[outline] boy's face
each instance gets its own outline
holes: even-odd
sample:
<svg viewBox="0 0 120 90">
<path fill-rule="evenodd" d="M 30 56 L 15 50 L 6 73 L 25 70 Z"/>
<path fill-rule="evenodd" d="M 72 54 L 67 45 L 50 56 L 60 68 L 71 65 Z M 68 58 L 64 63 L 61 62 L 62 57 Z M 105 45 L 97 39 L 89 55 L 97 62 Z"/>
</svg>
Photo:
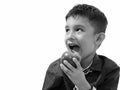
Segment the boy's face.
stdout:
<svg viewBox="0 0 120 90">
<path fill-rule="evenodd" d="M 72 16 L 68 18 L 66 22 L 65 31 L 66 29 L 65 41 L 68 51 L 74 54 L 75 53 L 79 54 L 80 55 L 82 59 L 84 59 L 88 57 L 92 54 L 95 53 L 96 49 L 96 38 L 94 32 L 94 27 L 92 26 L 87 18 L 82 16 L 76 17 L 72 17 Z"/>
</svg>

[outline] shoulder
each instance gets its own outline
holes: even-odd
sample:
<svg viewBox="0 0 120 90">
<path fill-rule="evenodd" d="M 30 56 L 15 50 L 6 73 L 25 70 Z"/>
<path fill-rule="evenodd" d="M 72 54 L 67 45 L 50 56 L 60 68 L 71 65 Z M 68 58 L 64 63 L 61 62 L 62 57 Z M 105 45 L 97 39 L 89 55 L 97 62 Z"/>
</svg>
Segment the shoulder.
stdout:
<svg viewBox="0 0 120 90">
<path fill-rule="evenodd" d="M 51 63 L 48 68 L 47 72 L 50 72 L 57 75 L 61 75 L 62 71 L 61 73 L 60 64 L 60 58 L 56 60 Z"/>
<path fill-rule="evenodd" d="M 59 66 L 60 62 L 60 58 L 52 62 L 49 66 L 49 68 L 54 68 Z"/>
<path fill-rule="evenodd" d="M 105 71 L 105 72 L 109 72 L 117 69 L 119 72 L 120 67 L 118 66 L 116 62 L 115 62 L 109 58 L 105 56 L 101 55 L 99 55 L 99 57 L 102 61 L 102 69 L 106 70 Z"/>
</svg>

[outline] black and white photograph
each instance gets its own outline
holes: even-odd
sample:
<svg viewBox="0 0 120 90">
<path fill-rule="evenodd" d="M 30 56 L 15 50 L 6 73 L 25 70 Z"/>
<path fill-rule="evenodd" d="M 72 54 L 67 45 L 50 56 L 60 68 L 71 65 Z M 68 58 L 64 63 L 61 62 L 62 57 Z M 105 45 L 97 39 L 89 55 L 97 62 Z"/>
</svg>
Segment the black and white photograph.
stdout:
<svg viewBox="0 0 120 90">
<path fill-rule="evenodd" d="M 0 3 L 0 90 L 120 90 L 120 55 L 120 41 L 119 43 L 120 35 L 119 25 L 120 17 L 120 11 L 119 13 L 120 4 L 119 0 L 1 0 Z"/>
</svg>

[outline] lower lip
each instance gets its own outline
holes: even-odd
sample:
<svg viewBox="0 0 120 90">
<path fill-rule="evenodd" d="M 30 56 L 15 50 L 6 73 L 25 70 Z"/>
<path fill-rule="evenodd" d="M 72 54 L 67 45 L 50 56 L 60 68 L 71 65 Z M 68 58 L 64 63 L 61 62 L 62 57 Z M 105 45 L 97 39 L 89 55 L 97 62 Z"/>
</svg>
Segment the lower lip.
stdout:
<svg viewBox="0 0 120 90">
<path fill-rule="evenodd" d="M 79 53 L 79 52 L 72 50 L 70 50 L 71 55 L 72 54 L 76 54 Z"/>
<path fill-rule="evenodd" d="M 70 50 L 74 53 L 76 53 L 78 51 Z"/>
</svg>

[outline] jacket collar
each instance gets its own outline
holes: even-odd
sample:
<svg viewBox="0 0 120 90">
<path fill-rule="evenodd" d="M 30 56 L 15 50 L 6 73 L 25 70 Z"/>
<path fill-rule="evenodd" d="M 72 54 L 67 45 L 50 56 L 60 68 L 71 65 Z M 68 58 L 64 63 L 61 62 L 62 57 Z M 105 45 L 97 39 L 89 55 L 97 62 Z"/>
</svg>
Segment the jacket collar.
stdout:
<svg viewBox="0 0 120 90">
<path fill-rule="evenodd" d="M 102 61 L 98 55 L 96 53 L 93 59 L 93 62 L 90 68 L 91 70 L 100 71 L 102 70 Z"/>
</svg>

